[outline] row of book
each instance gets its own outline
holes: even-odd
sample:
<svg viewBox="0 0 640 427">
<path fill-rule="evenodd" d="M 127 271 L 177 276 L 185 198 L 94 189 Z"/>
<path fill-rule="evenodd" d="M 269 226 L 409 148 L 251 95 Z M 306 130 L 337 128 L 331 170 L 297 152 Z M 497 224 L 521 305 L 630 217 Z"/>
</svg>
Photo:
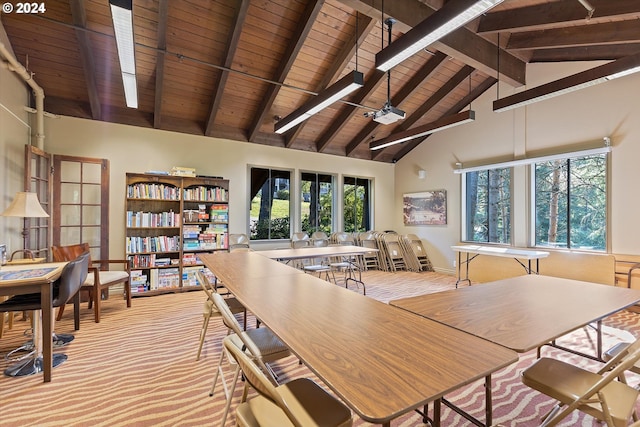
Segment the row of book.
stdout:
<svg viewBox="0 0 640 427">
<path fill-rule="evenodd" d="M 166 288 L 174 288 L 179 286 L 178 278 L 182 277 L 182 283 L 183 287 L 188 286 L 199 286 L 198 276 L 197 273 L 202 271 L 211 282 L 215 281 L 215 276 L 205 266 L 195 266 L 183 268 L 181 276 L 178 268 L 147 270 L 131 270 L 130 275 L 130 284 L 132 293 L 139 293 Z"/>
<path fill-rule="evenodd" d="M 126 252 L 132 254 L 138 253 L 161 252 L 169 252 L 178 251 L 180 247 L 180 236 L 162 236 L 152 237 L 148 236 L 146 237 L 126 237 Z"/>
<path fill-rule="evenodd" d="M 181 218 L 180 214 L 171 211 L 167 212 L 142 212 L 126 211 L 126 227 L 179 227 Z"/>
<path fill-rule="evenodd" d="M 229 209 L 228 205 L 224 204 L 212 204 L 210 208 L 210 221 L 215 222 L 229 222 Z"/>
<path fill-rule="evenodd" d="M 135 183 L 127 186 L 127 197 L 130 198 L 151 199 L 168 200 L 180 200 L 180 193 L 178 187 L 166 184 L 148 183 Z"/>
<path fill-rule="evenodd" d="M 132 268 L 141 268 L 162 267 L 171 265 L 175 265 L 178 263 L 178 259 L 174 259 L 167 257 L 158 257 L 157 254 L 136 254 L 128 256 L 128 260 Z"/>
<path fill-rule="evenodd" d="M 225 188 L 219 187 L 210 187 L 200 186 L 196 187 L 184 188 L 184 201 L 203 201 L 224 202 L 228 201 L 228 192 Z"/>
<path fill-rule="evenodd" d="M 159 269 L 143 270 L 131 270 L 130 275 L 130 284 L 132 293 L 138 293 L 166 288 L 175 288 L 179 287 L 181 274 L 178 267 L 174 268 Z"/>
</svg>

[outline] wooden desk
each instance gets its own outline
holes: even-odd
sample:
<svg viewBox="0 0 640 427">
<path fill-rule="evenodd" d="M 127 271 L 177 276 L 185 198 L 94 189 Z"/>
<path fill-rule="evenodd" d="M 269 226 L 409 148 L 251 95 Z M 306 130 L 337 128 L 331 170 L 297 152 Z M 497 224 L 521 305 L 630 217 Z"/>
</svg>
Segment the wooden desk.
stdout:
<svg viewBox="0 0 640 427">
<path fill-rule="evenodd" d="M 329 387 L 365 421 L 389 425 L 391 420 L 403 414 L 423 406 L 475 380 L 484 378 L 490 383 L 490 374 L 516 361 L 518 356 L 512 351 L 487 341 L 334 285 L 308 274 L 282 274 L 281 264 L 270 260 L 270 267 L 260 268 L 261 277 L 229 274 L 230 269 L 245 270 L 258 258 L 266 259 L 257 252 L 234 252 L 200 256 L 203 262 L 214 274 L 221 277 L 227 287 L 242 304 L 259 318 Z M 487 424 L 491 423 L 489 411 Z"/>
<path fill-rule="evenodd" d="M 541 346 L 593 322 L 598 322 L 598 353 L 596 357 L 586 356 L 601 360 L 602 353 L 601 332 L 601 320 L 640 301 L 640 290 L 635 290 L 561 278 L 536 275 L 524 275 L 518 277 L 457 289 L 391 301 L 390 304 L 488 340 L 521 353 Z"/>
<path fill-rule="evenodd" d="M 52 377 L 52 310 L 52 284 L 61 274 L 66 262 L 59 262 L 55 263 L 31 264 L 3 266 L 0 270 L 0 295 L 12 295 L 34 293 L 40 293 L 41 297 L 42 313 L 42 334 L 43 342 L 42 349 L 44 382 L 50 382 Z"/>
<path fill-rule="evenodd" d="M 512 258 L 524 267 L 525 271 L 529 274 L 533 273 L 538 274 L 539 270 L 539 260 L 548 256 L 549 252 L 535 250 L 508 248 L 491 246 L 475 245 L 461 245 L 450 247 L 454 252 L 458 252 L 457 274 L 456 289 L 460 282 L 467 282 L 470 286 L 469 271 L 469 263 L 479 255 L 483 255 Z M 461 277 L 463 263 L 466 268 L 465 278 Z M 466 260 L 461 259 L 463 252 L 466 256 Z M 535 259 L 535 268 L 533 268 L 532 263 Z M 526 265 L 520 260 L 527 260 Z"/>
</svg>

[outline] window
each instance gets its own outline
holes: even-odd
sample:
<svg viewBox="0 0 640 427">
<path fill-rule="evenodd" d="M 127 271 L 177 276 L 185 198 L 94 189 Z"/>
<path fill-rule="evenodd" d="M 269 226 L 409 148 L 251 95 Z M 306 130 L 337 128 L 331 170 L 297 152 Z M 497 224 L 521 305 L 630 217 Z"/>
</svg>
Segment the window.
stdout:
<svg viewBox="0 0 640 427">
<path fill-rule="evenodd" d="M 349 177 L 344 177 L 343 194 L 343 231 L 348 232 L 361 232 L 371 230 L 371 221 L 370 217 L 371 207 L 371 196 L 370 198 L 371 185 L 370 180 L 361 178 Z"/>
<path fill-rule="evenodd" d="M 251 168 L 250 191 L 251 196 L 250 219 L 250 240 L 278 239 L 290 239 L 290 171 L 285 171 L 260 168 Z"/>
<path fill-rule="evenodd" d="M 323 231 L 329 235 L 332 231 L 333 205 L 333 178 L 331 175 L 312 173 L 301 173 L 301 193 L 300 197 L 301 211 L 301 230 L 310 235 L 314 232 L 319 231 Z"/>
<path fill-rule="evenodd" d="M 463 232 L 464 240 L 474 242 L 484 242 L 507 244 L 511 243 L 511 168 L 500 168 L 498 169 L 490 169 L 465 173 L 465 187 L 463 193 L 464 197 L 463 204 L 465 211 L 465 219 Z"/>
<path fill-rule="evenodd" d="M 598 154 L 589 156 L 541 162 L 535 164 L 535 203 L 535 246 L 598 250 L 602 251 L 606 250 L 607 199 L 607 154 Z"/>
</svg>

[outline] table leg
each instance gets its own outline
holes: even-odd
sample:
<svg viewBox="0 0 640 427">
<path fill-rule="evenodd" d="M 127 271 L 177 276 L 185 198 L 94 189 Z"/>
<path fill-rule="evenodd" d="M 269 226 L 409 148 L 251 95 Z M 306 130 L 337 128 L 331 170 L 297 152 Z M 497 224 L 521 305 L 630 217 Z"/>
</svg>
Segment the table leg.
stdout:
<svg viewBox="0 0 640 427">
<path fill-rule="evenodd" d="M 42 326 L 42 358 L 44 382 L 50 382 L 52 378 L 52 362 L 53 358 L 52 343 L 52 318 L 53 314 L 52 301 L 52 283 L 46 283 L 41 286 Z M 36 347 L 40 344 L 36 343 Z"/>
</svg>

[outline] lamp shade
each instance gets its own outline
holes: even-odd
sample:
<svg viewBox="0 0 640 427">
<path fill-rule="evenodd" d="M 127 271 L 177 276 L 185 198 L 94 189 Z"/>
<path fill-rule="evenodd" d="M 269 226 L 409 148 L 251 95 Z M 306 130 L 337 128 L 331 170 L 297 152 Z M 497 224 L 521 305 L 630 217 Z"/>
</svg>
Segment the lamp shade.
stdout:
<svg viewBox="0 0 640 427">
<path fill-rule="evenodd" d="M 49 217 L 49 215 L 42 207 L 37 197 L 37 193 L 25 192 L 17 192 L 10 206 L 0 215 L 10 217 L 21 217 L 26 218 L 45 217 Z"/>
</svg>

